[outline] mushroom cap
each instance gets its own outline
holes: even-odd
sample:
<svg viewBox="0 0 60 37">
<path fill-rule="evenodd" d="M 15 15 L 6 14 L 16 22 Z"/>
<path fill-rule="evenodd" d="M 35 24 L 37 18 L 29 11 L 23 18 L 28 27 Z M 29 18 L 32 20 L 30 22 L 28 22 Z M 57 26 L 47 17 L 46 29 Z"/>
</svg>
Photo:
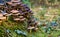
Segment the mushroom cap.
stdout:
<svg viewBox="0 0 60 37">
<path fill-rule="evenodd" d="M 0 4 L 0 8 L 4 8 L 4 4 Z"/>
<path fill-rule="evenodd" d="M 14 13 L 18 13 L 20 11 L 16 10 L 13 10 L 10 12 Z"/>
<path fill-rule="evenodd" d="M 21 1 L 19 0 L 11 0 L 11 2 L 16 2 L 16 3 Z"/>
<path fill-rule="evenodd" d="M 24 18 L 22 17 L 24 16 L 19 16 L 20 19 Z"/>
<path fill-rule="evenodd" d="M 4 4 L 2 3 L 0 3 L 0 6 L 4 6 Z"/>
<path fill-rule="evenodd" d="M 16 6 L 22 3 L 15 1 L 11 2 L 8 2 L 6 3 L 12 6 Z"/>
<path fill-rule="evenodd" d="M 0 8 L 4 8 L 4 6 L 0 6 Z"/>
<path fill-rule="evenodd" d="M 22 2 L 18 2 L 17 4 L 20 5 L 18 4 L 22 4 Z"/>
<path fill-rule="evenodd" d="M 7 4 L 11 5 L 13 3 L 11 2 L 7 2 Z"/>
<path fill-rule="evenodd" d="M 16 6 L 16 4 L 11 2 L 7 2 L 7 4 L 9 4 L 11 6 Z"/>
<path fill-rule="evenodd" d="M 1 20 L 0 23 L 2 22 Z"/>
<path fill-rule="evenodd" d="M 4 15 L 0 13 L 0 17 L 2 17 Z"/>
<path fill-rule="evenodd" d="M 38 28 L 35 28 L 35 30 L 38 30 Z"/>
<path fill-rule="evenodd" d="M 24 19 L 20 19 L 20 21 L 23 21 L 27 18 L 22 18 Z"/>
<path fill-rule="evenodd" d="M 10 6 L 16 6 L 21 5 L 21 2 L 15 2 Z"/>
<path fill-rule="evenodd" d="M 28 27 L 28 29 L 34 29 L 36 27 L 30 27 L 32 26 Z"/>
<path fill-rule="evenodd" d="M 1 20 L 5 20 L 7 18 L 5 17 L 0 17 Z"/>
<path fill-rule="evenodd" d="M 9 13 L 5 13 L 2 15 L 7 15 Z"/>
<path fill-rule="evenodd" d="M 20 20 L 20 18 L 14 18 L 15 22 L 16 21 Z"/>
<path fill-rule="evenodd" d="M 18 14 L 11 14 L 14 15 L 19 15 L 21 13 L 16 13 Z"/>
<path fill-rule="evenodd" d="M 5 16 L 9 16 L 13 14 L 8 14 Z"/>
<path fill-rule="evenodd" d="M 6 16 L 10 16 L 12 14 L 5 13 L 2 15 Z"/>
<path fill-rule="evenodd" d="M 17 2 L 16 4 L 14 3 L 15 4 L 11 4 L 11 6 L 17 6 Z"/>
</svg>

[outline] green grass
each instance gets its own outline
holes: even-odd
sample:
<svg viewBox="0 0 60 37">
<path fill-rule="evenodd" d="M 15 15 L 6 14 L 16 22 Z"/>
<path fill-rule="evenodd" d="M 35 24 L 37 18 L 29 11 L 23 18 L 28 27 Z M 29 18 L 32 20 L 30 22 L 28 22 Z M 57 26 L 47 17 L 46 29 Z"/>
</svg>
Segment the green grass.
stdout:
<svg viewBox="0 0 60 37">
<path fill-rule="evenodd" d="M 35 32 L 33 32 L 29 33 L 26 28 L 25 26 L 24 28 L 24 24 L 19 23 L 21 24 L 15 24 L 11 26 L 8 24 L 7 23 L 9 22 L 4 22 L 4 25 L 1 27 L 4 27 L 11 30 L 12 37 L 25 37 L 21 35 L 17 35 L 14 31 L 16 29 L 20 29 L 22 31 L 27 33 L 27 37 L 48 37 L 49 34 L 45 33 L 42 28 L 43 27 L 39 27 L 39 28 L 40 29 Z M 60 31 L 52 31 L 50 35 L 53 37 L 56 37 L 60 35 Z M 9 23 L 14 24 L 12 22 Z M 6 23 L 7 24 L 5 24 L 5 23 Z M 42 31 L 41 32 L 41 30 L 42 30 Z"/>
<path fill-rule="evenodd" d="M 0 25 L 0 29 L 3 31 L 1 33 L 1 31 L 0 32 L 0 37 L 1 37 L 1 35 L 2 33 L 3 32 L 4 34 L 4 30 L 2 29 L 1 29 L 2 27 L 3 27 L 10 30 L 11 32 L 12 37 L 25 37 L 23 35 L 19 35 L 13 30 L 18 29 L 26 33 L 27 35 L 27 37 L 48 37 L 49 35 L 47 32 L 46 34 L 42 28 L 44 26 L 39 26 L 39 29 L 35 32 L 31 32 L 31 33 L 27 31 L 27 23 L 26 22 L 24 23 L 17 23 L 13 21 L 9 20 L 7 21 L 9 22 L 3 22 L 1 27 Z M 49 34 L 53 37 L 58 37 L 60 35 L 60 31 L 56 31 L 55 30 L 51 31 L 51 34 Z M 42 20 L 40 18 L 40 13 L 38 13 L 41 11 L 38 11 L 38 12 L 35 16 L 36 19 L 37 17 L 38 21 Z M 60 12 L 59 10 L 58 13 Z M 45 18 L 47 18 L 46 16 Z M 44 9 L 44 11 L 45 11 L 45 10 Z M 11 18 L 11 17 L 10 16 L 10 18 Z"/>
</svg>

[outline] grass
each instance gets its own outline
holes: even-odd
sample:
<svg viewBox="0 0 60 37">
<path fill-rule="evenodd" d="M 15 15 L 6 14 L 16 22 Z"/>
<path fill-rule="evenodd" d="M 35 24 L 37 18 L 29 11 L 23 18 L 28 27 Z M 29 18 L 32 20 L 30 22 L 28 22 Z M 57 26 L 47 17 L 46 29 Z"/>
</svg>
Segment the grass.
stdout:
<svg viewBox="0 0 60 37">
<path fill-rule="evenodd" d="M 25 27 L 23 27 L 24 26 L 24 24 L 18 24 L 17 25 L 15 24 L 11 26 L 12 23 L 9 25 L 9 24 L 7 24 L 5 21 L 4 26 L 6 28 L 11 30 L 12 37 L 22 37 L 21 35 L 18 35 L 14 32 L 14 29 L 20 29 L 22 31 L 27 33 L 27 37 L 48 37 L 49 34 L 45 33 L 41 27 L 39 27 L 39 30 L 37 30 L 37 32 L 31 32 L 30 34 Z M 60 35 L 60 31 L 52 31 L 51 36 L 56 37 Z M 5 23 L 6 23 L 6 24 Z M 3 26 L 2 26 L 3 27 Z M 42 30 L 42 31 L 41 30 Z M 23 36 L 24 37 L 24 36 Z"/>
<path fill-rule="evenodd" d="M 60 31 L 54 31 L 56 30 L 51 31 L 51 34 L 45 33 L 43 28 L 42 30 L 42 27 L 44 26 L 39 26 L 39 29 L 35 32 L 31 32 L 30 34 L 27 30 L 27 26 L 26 28 L 27 24 L 26 22 L 24 23 L 19 23 L 13 22 L 9 20 L 7 21 L 9 22 L 4 22 L 3 21 L 2 26 L 0 26 L 0 30 L 3 30 L 4 33 L 4 30 L 2 29 L 1 28 L 3 27 L 10 30 L 11 32 L 12 37 L 26 37 L 22 35 L 19 35 L 13 30 L 18 29 L 26 33 L 27 35 L 27 37 L 48 37 L 50 35 L 53 37 L 58 37 L 60 35 Z M 40 12 L 42 11 L 38 11 L 37 13 L 36 11 L 34 16 L 36 16 L 34 17 L 38 19 L 38 21 L 42 20 L 40 18 Z M 59 14 L 60 10 L 56 9 L 52 9 L 54 10 L 49 12 L 53 12 L 58 11 Z M 2 32 L 0 32 L 0 37 L 1 37 Z M 45 11 L 45 10 L 44 9 L 44 11 Z M 11 17 L 10 16 L 10 18 L 11 18 Z"/>
</svg>

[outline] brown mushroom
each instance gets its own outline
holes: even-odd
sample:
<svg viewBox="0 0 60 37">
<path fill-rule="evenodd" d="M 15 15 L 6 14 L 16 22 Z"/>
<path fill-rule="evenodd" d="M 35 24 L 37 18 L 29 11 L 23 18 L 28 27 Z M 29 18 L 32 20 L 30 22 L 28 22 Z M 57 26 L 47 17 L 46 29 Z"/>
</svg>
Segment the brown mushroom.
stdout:
<svg viewBox="0 0 60 37">
<path fill-rule="evenodd" d="M 29 26 L 28 29 L 31 34 L 31 31 L 36 27 L 33 27 Z"/>
<path fill-rule="evenodd" d="M 11 2 L 15 2 L 16 3 L 21 1 L 19 0 L 11 0 Z"/>
<path fill-rule="evenodd" d="M 25 18 L 21 19 L 19 20 L 21 21 L 25 21 L 27 19 Z"/>
<path fill-rule="evenodd" d="M 12 14 L 13 16 L 17 16 L 21 14 L 19 13 L 15 13 L 17 14 Z"/>
<path fill-rule="evenodd" d="M 34 31 L 38 30 L 37 26 L 36 28 L 35 26 Z"/>
<path fill-rule="evenodd" d="M 6 19 L 6 17 L 2 17 L 4 16 L 0 17 L 0 20 L 4 22 Z"/>
<path fill-rule="evenodd" d="M 21 21 L 25 21 L 27 19 L 22 16 L 19 16 L 20 20 Z"/>
<path fill-rule="evenodd" d="M 15 14 L 19 12 L 18 10 L 12 10 L 11 13 Z"/>
<path fill-rule="evenodd" d="M 15 4 L 10 5 L 16 7 L 18 5 L 14 3 Z"/>
<path fill-rule="evenodd" d="M 4 16 L 2 15 L 4 14 L 0 13 L 0 17 Z"/>
<path fill-rule="evenodd" d="M 4 13 L 3 16 L 6 16 L 7 14 L 8 13 Z"/>
<path fill-rule="evenodd" d="M 20 19 L 21 18 L 13 18 L 15 19 L 13 20 L 18 22 Z"/>
<path fill-rule="evenodd" d="M 8 19 L 11 14 L 6 13 L 5 12 L 3 16 L 7 18 L 5 19 L 8 20 Z"/>
<path fill-rule="evenodd" d="M 8 5 L 11 5 L 13 3 L 11 2 L 7 2 Z"/>
<path fill-rule="evenodd" d="M 7 4 L 9 4 L 11 6 L 16 6 L 17 4 L 17 2 L 7 2 Z"/>
<path fill-rule="evenodd" d="M 25 18 L 23 16 L 19 16 L 20 19 Z"/>
<path fill-rule="evenodd" d="M 1 23 L 5 21 L 6 19 L 6 17 L 0 16 L 0 26 L 1 24 Z"/>
<path fill-rule="evenodd" d="M 0 8 L 4 8 L 4 4 L 0 4 Z"/>
<path fill-rule="evenodd" d="M 6 17 L 0 17 L 1 20 L 6 20 Z"/>
<path fill-rule="evenodd" d="M 36 27 L 33 27 L 29 26 L 28 29 L 34 29 Z"/>
</svg>

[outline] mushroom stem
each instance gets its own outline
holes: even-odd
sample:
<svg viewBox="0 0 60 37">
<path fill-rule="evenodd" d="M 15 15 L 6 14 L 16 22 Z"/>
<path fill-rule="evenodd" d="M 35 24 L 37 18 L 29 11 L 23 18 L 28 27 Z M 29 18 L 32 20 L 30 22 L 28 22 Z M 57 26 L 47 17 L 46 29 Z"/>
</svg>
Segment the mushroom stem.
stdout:
<svg viewBox="0 0 60 37">
<path fill-rule="evenodd" d="M 0 21 L 0 26 L 2 23 L 2 21 Z"/>
<path fill-rule="evenodd" d="M 31 28 L 30 30 L 30 34 L 32 32 Z"/>
<path fill-rule="evenodd" d="M 8 17 L 6 15 L 6 21 L 8 21 Z"/>
</svg>

